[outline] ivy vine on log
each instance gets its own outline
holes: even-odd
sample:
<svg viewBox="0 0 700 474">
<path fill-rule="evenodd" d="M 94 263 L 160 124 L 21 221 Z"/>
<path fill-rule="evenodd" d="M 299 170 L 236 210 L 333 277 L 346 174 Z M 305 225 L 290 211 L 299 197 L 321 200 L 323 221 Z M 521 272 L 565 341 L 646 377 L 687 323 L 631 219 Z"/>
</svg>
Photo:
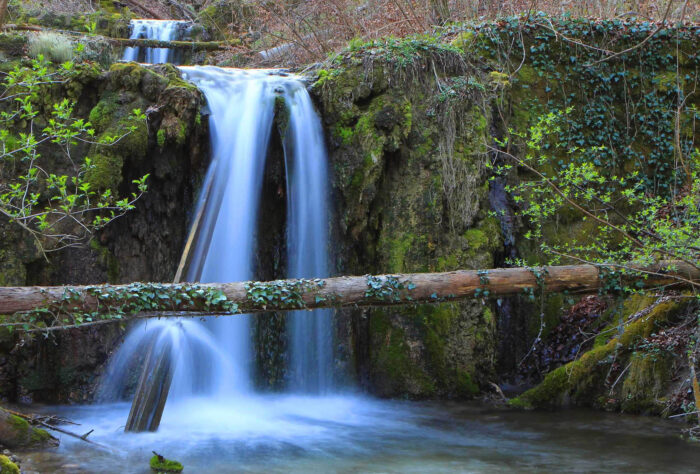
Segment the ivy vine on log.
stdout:
<svg viewBox="0 0 700 474">
<path fill-rule="evenodd" d="M 190 317 L 228 315 L 280 310 L 292 310 L 355 306 L 375 306 L 428 303 L 479 297 L 511 295 L 526 291 L 591 293 L 606 288 L 606 276 L 611 271 L 610 267 L 599 265 L 546 266 L 535 271 L 530 268 L 506 268 L 486 270 L 465 270 L 441 273 L 423 273 L 373 276 L 369 275 L 307 280 L 280 280 L 268 282 L 251 282 L 196 284 L 133 283 L 126 285 L 108 285 L 65 287 L 0 287 L 0 316 L 0 326 L 18 329 L 27 332 L 49 331 L 117 321 L 169 316 Z M 700 285 L 700 271 L 694 266 L 679 262 L 665 261 L 652 266 L 616 268 L 618 277 L 626 292 L 663 286 L 686 287 Z"/>
</svg>

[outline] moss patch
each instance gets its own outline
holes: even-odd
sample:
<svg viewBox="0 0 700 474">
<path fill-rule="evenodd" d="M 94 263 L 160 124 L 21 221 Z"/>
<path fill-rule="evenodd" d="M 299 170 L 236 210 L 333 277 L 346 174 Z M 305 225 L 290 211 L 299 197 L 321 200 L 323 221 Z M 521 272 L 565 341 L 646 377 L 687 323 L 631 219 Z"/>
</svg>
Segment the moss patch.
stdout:
<svg viewBox="0 0 700 474">
<path fill-rule="evenodd" d="M 628 373 L 622 386 L 625 399 L 629 401 L 626 409 L 635 411 L 651 407 L 648 401 L 658 394 L 662 385 L 663 374 L 667 374 L 662 365 L 651 364 L 647 361 L 640 360 L 632 353 L 633 345 L 655 332 L 660 326 L 672 319 L 683 306 L 676 301 L 669 300 L 657 304 L 645 315 L 624 327 L 624 331 L 620 336 L 612 339 L 604 345 L 600 345 L 587 352 L 579 359 L 556 369 L 548 374 L 539 385 L 509 402 L 513 407 L 545 407 L 566 404 L 571 401 L 577 404 L 594 405 L 598 399 L 596 395 L 600 390 L 606 390 L 604 382 L 606 377 L 610 372 L 610 365 L 615 360 L 622 364 L 631 357 L 632 361 L 630 367 L 635 366 L 634 370 Z"/>
<path fill-rule="evenodd" d="M 11 461 L 8 457 L 4 455 L 0 455 L 0 474 L 20 474 L 20 471 L 17 465 Z"/>
<path fill-rule="evenodd" d="M 150 459 L 150 463 L 149 463 L 151 470 L 157 473 L 177 473 L 183 471 L 183 465 L 176 461 L 167 459 L 159 455 L 155 455 Z"/>
</svg>

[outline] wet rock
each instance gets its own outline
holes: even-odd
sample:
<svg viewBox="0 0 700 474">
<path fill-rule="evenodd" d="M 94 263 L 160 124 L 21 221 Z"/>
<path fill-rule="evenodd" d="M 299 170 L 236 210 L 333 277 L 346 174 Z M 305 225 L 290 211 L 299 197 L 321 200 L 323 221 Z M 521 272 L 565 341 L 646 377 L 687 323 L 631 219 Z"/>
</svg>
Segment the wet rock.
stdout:
<svg viewBox="0 0 700 474">
<path fill-rule="evenodd" d="M 45 430 L 33 427 L 25 420 L 4 410 L 0 409 L 0 444 L 10 448 L 43 447 L 53 447 L 58 446 L 59 442 Z"/>
</svg>

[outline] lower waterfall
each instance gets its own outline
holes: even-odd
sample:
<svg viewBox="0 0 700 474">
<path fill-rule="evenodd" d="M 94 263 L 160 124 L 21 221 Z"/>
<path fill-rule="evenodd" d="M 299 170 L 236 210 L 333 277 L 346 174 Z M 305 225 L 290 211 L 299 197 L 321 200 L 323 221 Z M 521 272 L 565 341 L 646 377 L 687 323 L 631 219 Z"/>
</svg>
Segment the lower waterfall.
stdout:
<svg viewBox="0 0 700 474">
<path fill-rule="evenodd" d="M 241 70 L 204 66 L 181 67 L 183 77 L 198 86 L 207 98 L 211 140 L 212 160 L 203 183 L 195 214 L 198 218 L 184 280 L 194 282 L 229 282 L 255 279 L 254 262 L 258 219 L 266 219 L 259 211 L 265 164 L 277 109 L 284 105 L 285 123 L 277 127 L 282 134 L 287 192 L 287 226 L 286 233 L 289 277 L 312 278 L 328 276 L 328 209 L 327 160 L 321 124 L 304 84 L 300 78 L 270 70 Z M 132 328 L 124 343 L 112 360 L 100 390 L 100 400 L 107 401 L 122 399 L 133 389 L 135 368 L 147 347 L 171 351 L 174 369 L 170 394 L 163 419 L 166 423 L 170 408 L 198 396 L 229 403 L 236 397 L 253 396 L 252 378 L 251 315 L 211 318 L 200 321 L 174 319 L 142 323 Z M 327 394 L 332 390 L 332 310 L 310 312 L 297 311 L 290 314 L 288 320 L 289 346 L 288 389 L 296 393 Z"/>
</svg>

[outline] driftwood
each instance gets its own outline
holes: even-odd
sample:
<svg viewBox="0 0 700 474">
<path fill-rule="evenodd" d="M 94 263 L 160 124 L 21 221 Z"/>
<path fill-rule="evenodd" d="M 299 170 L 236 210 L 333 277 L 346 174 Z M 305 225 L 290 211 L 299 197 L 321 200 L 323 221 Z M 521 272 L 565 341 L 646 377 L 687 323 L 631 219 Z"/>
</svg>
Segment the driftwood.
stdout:
<svg viewBox="0 0 700 474">
<path fill-rule="evenodd" d="M 157 336 L 150 343 L 142 371 L 125 427 L 125 431 L 130 432 L 155 431 L 158 429 L 169 391 L 175 367 L 171 357 L 172 344 L 168 342 L 160 346 L 157 342 Z"/>
<path fill-rule="evenodd" d="M 311 280 L 280 280 L 265 283 L 249 282 L 200 284 L 198 287 L 219 290 L 230 302 L 238 305 L 238 313 L 252 313 L 269 311 L 356 306 L 382 306 L 459 300 L 475 297 L 506 296 L 531 291 L 586 293 L 595 292 L 610 283 L 608 276 L 610 268 L 587 265 L 541 267 L 536 269 L 520 268 L 505 268 L 485 270 L 463 270 L 441 273 L 426 273 L 373 276 L 350 276 Z M 77 295 L 79 301 L 72 309 L 88 312 L 99 309 L 99 301 L 89 293 L 96 287 L 76 286 L 59 287 L 0 287 L 0 314 L 14 314 L 61 303 L 67 291 Z M 640 279 L 639 275 L 622 277 L 629 283 L 634 282 L 639 287 L 652 288 L 671 285 L 678 288 L 696 285 L 700 282 L 700 271 L 697 267 L 681 262 L 661 262 L 655 266 L 636 269 L 647 278 Z M 200 316 L 209 310 L 184 300 L 178 303 L 164 301 L 162 307 L 148 312 L 125 315 L 122 320 L 167 316 Z M 300 296 L 293 301 L 262 300 L 249 297 L 248 290 L 251 286 L 294 289 Z M 104 285 L 104 291 L 128 287 L 124 285 Z M 178 288 L 173 284 L 162 284 L 163 288 Z"/>
</svg>

